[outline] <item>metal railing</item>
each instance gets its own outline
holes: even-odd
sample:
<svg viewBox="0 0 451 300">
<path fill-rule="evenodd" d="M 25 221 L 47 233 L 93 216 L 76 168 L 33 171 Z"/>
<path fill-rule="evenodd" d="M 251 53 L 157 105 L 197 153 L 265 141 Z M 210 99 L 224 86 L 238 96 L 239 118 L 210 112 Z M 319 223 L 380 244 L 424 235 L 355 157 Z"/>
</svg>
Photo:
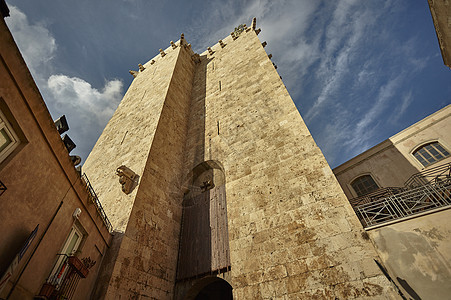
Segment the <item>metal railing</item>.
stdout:
<svg viewBox="0 0 451 300">
<path fill-rule="evenodd" d="M 109 232 L 112 232 L 113 228 L 101 204 L 86 174 L 84 173 L 83 172 L 82 178 L 86 184 L 86 188 L 89 194 L 91 201 L 95 204 L 97 211 L 101 217 Z"/>
<path fill-rule="evenodd" d="M 415 174 L 410 177 L 405 183 L 404 186 L 414 188 L 420 186 L 430 183 L 435 183 L 440 182 L 447 181 L 451 180 L 451 163 L 447 163 Z"/>
<path fill-rule="evenodd" d="M 395 187 L 388 187 L 386 188 L 382 188 L 368 194 L 355 198 L 349 200 L 351 204 L 353 207 L 361 205 L 366 203 L 370 203 L 375 201 L 381 198 L 389 197 L 390 196 L 396 194 L 405 190 L 405 188 Z"/>
<path fill-rule="evenodd" d="M 406 187 L 402 188 L 390 188 L 382 189 L 362 197 L 350 200 L 351 203 L 360 221 L 365 228 L 411 216 L 417 214 L 424 213 L 434 209 L 451 205 L 451 164 L 446 164 L 429 170 L 415 174 L 406 182 Z"/>
<path fill-rule="evenodd" d="M 56 255 L 63 258 L 57 259 L 57 266 L 53 271 L 42 287 L 40 292 L 37 298 L 42 299 L 57 300 L 64 299 L 69 300 L 73 297 L 80 279 L 86 278 L 89 272 L 89 268 L 92 266 L 87 265 L 75 256 L 71 256 L 61 253 Z M 86 261 L 86 258 L 82 259 Z"/>
</svg>

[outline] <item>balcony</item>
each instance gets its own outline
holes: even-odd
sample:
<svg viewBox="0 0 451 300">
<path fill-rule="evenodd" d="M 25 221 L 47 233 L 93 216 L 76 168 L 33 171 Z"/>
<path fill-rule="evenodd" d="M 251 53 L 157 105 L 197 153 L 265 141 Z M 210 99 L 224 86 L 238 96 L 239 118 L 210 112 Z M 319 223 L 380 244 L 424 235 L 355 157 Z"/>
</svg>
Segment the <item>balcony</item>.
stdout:
<svg viewBox="0 0 451 300">
<path fill-rule="evenodd" d="M 451 203 L 451 164 L 445 164 L 429 170 L 415 174 L 409 178 L 404 187 L 400 188 L 388 188 L 380 189 L 370 194 L 349 200 L 364 228 L 368 228 L 396 221 L 417 215 L 428 213 L 434 210 L 447 208 Z"/>
<path fill-rule="evenodd" d="M 88 277 L 89 269 L 96 263 L 89 258 L 84 258 L 81 260 L 75 256 L 69 256 L 62 254 L 58 254 L 64 257 L 64 259 L 57 269 L 52 274 L 47 280 L 42 287 L 39 294 L 33 299 L 48 299 L 52 300 L 61 299 L 71 299 L 75 292 L 77 286 L 80 279 Z"/>
</svg>

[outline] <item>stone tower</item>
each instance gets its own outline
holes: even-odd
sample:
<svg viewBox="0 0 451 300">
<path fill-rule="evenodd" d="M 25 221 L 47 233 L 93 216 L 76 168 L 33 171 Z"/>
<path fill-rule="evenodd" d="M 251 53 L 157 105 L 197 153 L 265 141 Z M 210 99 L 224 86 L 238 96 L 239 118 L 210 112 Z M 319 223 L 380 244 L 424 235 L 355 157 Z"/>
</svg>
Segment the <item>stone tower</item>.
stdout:
<svg viewBox="0 0 451 300">
<path fill-rule="evenodd" d="M 364 298 L 394 298 L 393 289 L 374 261 L 376 254 L 323 156 L 309 132 L 258 37 L 254 19 L 251 27 L 242 26 L 200 55 L 193 52 L 183 37 L 132 73 L 134 80 L 85 163 L 84 168 L 116 230 L 115 240 L 103 262 L 103 275 L 99 278 L 96 298 L 120 299 L 231 299 L 232 295 L 236 299 L 306 299 L 310 297 L 335 299 Z"/>
</svg>

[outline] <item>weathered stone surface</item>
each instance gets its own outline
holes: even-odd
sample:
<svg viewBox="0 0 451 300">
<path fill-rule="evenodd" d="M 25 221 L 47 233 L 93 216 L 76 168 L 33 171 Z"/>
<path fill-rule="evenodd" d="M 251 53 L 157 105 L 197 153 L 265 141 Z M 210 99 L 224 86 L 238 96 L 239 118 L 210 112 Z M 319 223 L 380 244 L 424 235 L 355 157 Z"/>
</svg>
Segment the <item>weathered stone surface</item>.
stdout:
<svg viewBox="0 0 451 300">
<path fill-rule="evenodd" d="M 199 62 L 192 62 L 190 52 L 182 47 L 167 49 L 164 57 L 157 56 L 153 65 L 148 63 L 133 83 L 86 163 L 86 170 L 116 225 L 125 232 L 107 296 L 118 295 L 129 297 L 141 296 L 162 299 L 181 298 L 191 287 L 196 288 L 196 279 L 177 284 L 174 291 L 183 195 L 190 187 L 190 174 L 196 166 L 206 161 L 213 161 L 222 166 L 225 178 L 231 270 L 222 275 L 233 288 L 234 297 L 238 299 L 325 299 L 350 294 L 360 297 L 364 281 L 369 279 L 368 296 L 388 297 L 394 291 L 381 273 L 368 266 L 377 255 L 370 242 L 361 238 L 361 227 L 322 154 L 310 134 L 279 76 L 253 30 L 243 31 L 236 40 L 229 36 L 222 40 L 226 47 L 216 44 L 198 57 Z M 139 186 L 128 196 L 121 192 L 113 171 L 124 163 L 140 176 Z"/>
</svg>

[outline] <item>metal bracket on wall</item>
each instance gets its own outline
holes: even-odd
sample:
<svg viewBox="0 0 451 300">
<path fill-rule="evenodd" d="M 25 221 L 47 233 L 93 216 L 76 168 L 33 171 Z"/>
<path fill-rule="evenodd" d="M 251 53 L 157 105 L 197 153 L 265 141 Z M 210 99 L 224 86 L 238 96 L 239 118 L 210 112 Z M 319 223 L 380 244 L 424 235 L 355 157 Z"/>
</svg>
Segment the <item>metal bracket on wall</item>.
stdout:
<svg viewBox="0 0 451 300">
<path fill-rule="evenodd" d="M 0 180 L 0 197 L 7 189 L 7 188 Z"/>
</svg>

